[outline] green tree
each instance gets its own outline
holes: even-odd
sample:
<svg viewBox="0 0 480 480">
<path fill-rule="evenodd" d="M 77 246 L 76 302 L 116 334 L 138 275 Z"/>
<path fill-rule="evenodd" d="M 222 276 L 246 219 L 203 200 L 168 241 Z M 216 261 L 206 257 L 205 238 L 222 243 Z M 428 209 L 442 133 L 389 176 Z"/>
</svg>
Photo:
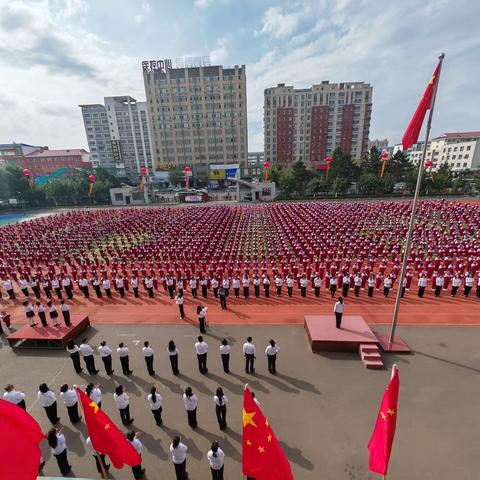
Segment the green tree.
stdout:
<svg viewBox="0 0 480 480">
<path fill-rule="evenodd" d="M 281 192 L 284 197 L 288 198 L 292 198 L 295 192 L 297 187 L 295 178 L 292 172 L 288 169 L 283 169 L 280 175 L 278 184 Z"/>
<path fill-rule="evenodd" d="M 317 175 L 316 175 L 308 181 L 306 188 L 308 194 L 313 196 L 314 195 L 320 192 L 323 192 L 327 190 L 326 183 L 324 177 Z"/>
<path fill-rule="evenodd" d="M 399 151 L 387 162 L 387 172 L 392 174 L 396 182 L 405 182 L 407 175 L 415 169 L 414 165 L 411 163 L 406 155 L 403 151 Z"/>
<path fill-rule="evenodd" d="M 359 176 L 358 183 L 358 187 L 360 191 L 363 195 L 371 195 L 375 194 L 380 190 L 381 186 L 381 180 L 378 176 L 373 173 L 366 172 Z"/>
<path fill-rule="evenodd" d="M 171 170 L 170 170 L 168 175 L 170 184 L 176 187 L 180 184 L 183 179 L 184 181 L 185 173 L 179 169 L 173 169 Z"/>
<path fill-rule="evenodd" d="M 350 186 L 351 185 L 349 181 L 344 178 L 340 177 L 336 177 L 331 183 L 331 190 L 335 195 L 337 194 L 341 194 L 345 193 L 349 190 Z"/>
<path fill-rule="evenodd" d="M 331 184 L 337 179 L 343 180 L 344 182 L 348 184 L 346 191 L 349 187 L 351 183 L 359 174 L 359 167 L 353 162 L 350 154 L 345 153 L 344 154 L 340 148 L 336 148 L 333 153 L 332 157 L 333 159 L 330 165 L 329 170 L 328 183 Z"/>
<path fill-rule="evenodd" d="M 443 162 L 435 173 L 434 171 L 432 175 L 430 175 L 431 182 L 430 183 L 430 188 L 435 191 L 439 191 L 444 190 L 451 187 L 452 183 L 453 173 L 451 168 L 447 162 Z"/>
<path fill-rule="evenodd" d="M 385 194 L 391 193 L 393 192 L 394 186 L 396 182 L 395 178 L 392 173 L 387 172 L 384 176 L 384 177 L 380 179 L 379 189 L 381 193 L 387 193 Z"/>
<path fill-rule="evenodd" d="M 270 181 L 274 182 L 278 185 L 279 185 L 280 179 L 281 174 L 284 169 L 285 168 L 281 165 L 274 165 L 270 167 L 269 177 Z"/>
<path fill-rule="evenodd" d="M 314 172 L 306 168 L 305 164 L 302 161 L 298 161 L 293 164 L 291 168 L 291 172 L 294 178 L 296 186 L 295 189 L 298 194 L 302 196 L 305 195 L 307 183 L 314 176 Z"/>
<path fill-rule="evenodd" d="M 360 166 L 362 173 L 366 173 L 374 175 L 378 177 L 380 176 L 382 159 L 380 151 L 376 147 L 372 147 L 370 151 L 360 162 Z"/>
</svg>

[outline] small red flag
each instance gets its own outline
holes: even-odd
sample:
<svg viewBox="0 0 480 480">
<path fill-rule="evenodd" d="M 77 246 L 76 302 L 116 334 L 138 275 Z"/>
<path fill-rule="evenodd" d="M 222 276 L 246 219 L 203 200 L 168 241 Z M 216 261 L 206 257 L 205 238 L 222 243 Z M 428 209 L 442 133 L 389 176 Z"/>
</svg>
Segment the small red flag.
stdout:
<svg viewBox="0 0 480 480">
<path fill-rule="evenodd" d="M 396 424 L 398 409 L 397 411 L 399 388 L 399 379 L 398 368 L 394 365 L 394 371 L 390 382 L 385 391 L 378 415 L 374 431 L 368 445 L 370 453 L 369 466 L 369 470 L 382 475 L 386 475 L 387 471 L 393 442 L 395 434 Z"/>
<path fill-rule="evenodd" d="M 132 445 L 127 440 L 123 434 L 96 403 L 89 398 L 84 392 L 77 388 L 76 390 L 81 402 L 84 414 L 85 421 L 92 444 L 93 449 L 108 456 L 116 469 L 121 469 L 124 465 L 135 466 L 141 464 L 141 458 Z"/>
<path fill-rule="evenodd" d="M 242 456 L 242 468 L 243 474 L 258 480 L 293 480 L 293 476 L 291 470 L 289 462 L 276 438 L 270 425 L 259 407 L 253 400 L 250 390 L 247 387 L 244 392 L 243 413 Z"/>
<path fill-rule="evenodd" d="M 39 425 L 32 416 L 20 407 L 12 403 L 0 399 L 0 450 L 2 457 L 0 464 L 0 480 L 14 479 L 23 480 L 36 480 L 38 474 L 41 457 L 41 451 L 38 444 L 45 438 Z"/>
<path fill-rule="evenodd" d="M 431 108 L 436 84 L 437 83 L 440 72 L 442 61 L 440 61 L 435 70 L 430 81 L 427 86 L 414 114 L 411 119 L 409 124 L 402 138 L 403 150 L 407 150 L 409 147 L 417 142 L 425 116 L 426 112 Z"/>
</svg>

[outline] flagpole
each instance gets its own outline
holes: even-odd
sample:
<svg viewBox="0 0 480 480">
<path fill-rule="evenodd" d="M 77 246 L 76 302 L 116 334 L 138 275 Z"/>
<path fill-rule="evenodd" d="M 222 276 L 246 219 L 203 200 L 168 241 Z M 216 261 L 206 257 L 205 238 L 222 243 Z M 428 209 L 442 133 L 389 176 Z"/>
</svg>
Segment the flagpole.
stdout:
<svg viewBox="0 0 480 480">
<path fill-rule="evenodd" d="M 102 472 L 103 479 L 108 479 L 108 472 L 107 472 L 105 464 L 100 454 L 97 452 L 98 453 L 97 457 L 99 461 Z"/>
<path fill-rule="evenodd" d="M 439 57 L 440 66 L 438 72 L 438 76 L 435 81 L 433 96 L 426 129 L 425 140 L 421 160 L 419 161 L 417 179 L 414 197 L 413 199 L 409 225 L 405 246 L 403 260 L 394 308 L 390 334 L 388 342 L 388 350 L 389 350 L 394 340 L 398 317 L 398 315 L 405 274 L 412 243 L 412 237 L 416 216 L 416 209 L 419 197 L 424 165 L 431 127 L 437 91 L 440 78 L 441 70 L 445 54 L 441 53 Z"/>
</svg>

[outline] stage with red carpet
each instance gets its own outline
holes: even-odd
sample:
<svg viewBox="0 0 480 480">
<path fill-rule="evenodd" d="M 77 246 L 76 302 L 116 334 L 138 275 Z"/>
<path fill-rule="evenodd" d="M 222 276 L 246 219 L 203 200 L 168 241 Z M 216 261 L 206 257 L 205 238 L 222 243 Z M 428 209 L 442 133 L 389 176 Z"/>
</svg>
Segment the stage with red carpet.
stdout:
<svg viewBox="0 0 480 480">
<path fill-rule="evenodd" d="M 361 316 L 343 316 L 341 328 L 337 329 L 334 315 L 324 315 L 312 316 L 308 315 L 304 317 L 304 323 L 311 346 L 313 352 L 318 352 L 327 351 L 331 352 L 335 351 L 344 352 L 359 352 L 360 345 L 377 345 L 378 341 L 376 337 L 369 326 Z"/>
<path fill-rule="evenodd" d="M 46 328 L 39 324 L 33 327 L 25 325 L 14 332 L 7 337 L 9 344 L 12 348 L 37 348 L 64 349 L 68 341 L 75 338 L 90 326 L 90 321 L 88 316 L 72 314 L 71 317 L 71 326 L 67 327 L 63 322 L 60 326 L 55 327 L 50 323 Z"/>
</svg>

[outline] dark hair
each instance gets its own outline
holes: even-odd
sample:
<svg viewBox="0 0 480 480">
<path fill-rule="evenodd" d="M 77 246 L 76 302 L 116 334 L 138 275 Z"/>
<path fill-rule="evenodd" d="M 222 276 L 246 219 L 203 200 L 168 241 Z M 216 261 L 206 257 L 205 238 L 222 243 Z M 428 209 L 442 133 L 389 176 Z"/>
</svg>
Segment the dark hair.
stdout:
<svg viewBox="0 0 480 480">
<path fill-rule="evenodd" d="M 60 389 L 61 392 L 63 393 L 67 391 L 68 389 L 68 384 L 63 384 Z"/>
<path fill-rule="evenodd" d="M 221 387 L 218 387 L 216 391 L 216 396 L 217 396 L 219 400 L 219 404 L 222 405 L 223 401 L 223 397 L 224 395 L 223 391 Z"/>
<path fill-rule="evenodd" d="M 124 343 L 122 342 L 120 343 L 119 344 L 119 348 L 123 348 L 124 347 Z"/>
<path fill-rule="evenodd" d="M 106 345 L 106 341 L 102 341 L 100 344 L 101 346 L 105 346 Z"/>
<path fill-rule="evenodd" d="M 59 302 L 62 304 L 65 304 L 65 301 L 63 299 Z"/>
<path fill-rule="evenodd" d="M 81 341 L 81 343 L 86 343 L 87 342 L 87 338 L 83 338 Z"/>
<path fill-rule="evenodd" d="M 247 342 L 252 342 L 252 337 L 250 336 L 248 337 L 247 338 Z"/>
<path fill-rule="evenodd" d="M 67 344 L 67 346 L 69 349 L 73 349 L 75 346 L 75 344 L 73 340 L 69 340 Z"/>
<path fill-rule="evenodd" d="M 129 431 L 126 435 L 127 440 L 132 441 L 135 437 L 135 433 L 132 429 L 131 431 Z"/>
<path fill-rule="evenodd" d="M 57 432 L 55 428 L 51 428 L 48 432 L 47 436 L 47 440 L 50 447 L 52 448 L 56 448 L 58 444 Z"/>
<path fill-rule="evenodd" d="M 201 312 L 202 308 L 201 304 L 200 306 L 199 304 L 197 307 L 197 314 L 199 314 Z"/>
<path fill-rule="evenodd" d="M 40 300 L 39 302 L 38 300 L 36 303 L 37 306 L 40 306 L 41 304 Z"/>
<path fill-rule="evenodd" d="M 175 436 L 174 438 L 173 436 L 172 444 L 173 448 L 177 448 L 180 442 L 180 438 L 179 436 Z"/>
<path fill-rule="evenodd" d="M 10 391 L 15 387 L 11 384 L 9 384 L 5 387 L 5 391 L 9 392 Z"/>
<path fill-rule="evenodd" d="M 252 390 L 251 393 L 252 398 L 255 398 L 255 394 Z"/>
<path fill-rule="evenodd" d="M 115 389 L 115 392 L 118 397 L 120 395 L 123 394 L 123 387 L 122 385 L 118 385 Z"/>
<path fill-rule="evenodd" d="M 157 387 L 153 386 L 151 388 L 151 398 L 154 404 L 155 402 L 156 404 L 156 388 Z"/>
<path fill-rule="evenodd" d="M 276 346 L 275 345 L 275 341 L 272 339 L 271 338 L 269 342 L 272 347 Z"/>
<path fill-rule="evenodd" d="M 170 340 L 168 346 L 168 350 L 172 352 L 174 351 L 176 347 L 174 341 L 172 340 Z"/>
<path fill-rule="evenodd" d="M 87 396 L 91 396 L 90 395 L 94 387 L 94 384 L 93 383 L 89 383 L 86 388 L 86 392 Z"/>
<path fill-rule="evenodd" d="M 28 301 L 24 301 L 22 304 L 25 306 L 26 306 L 30 303 Z"/>
<path fill-rule="evenodd" d="M 341 303 L 343 303 L 343 297 L 339 296 L 341 297 L 338 297 L 338 301 Z"/>
<path fill-rule="evenodd" d="M 148 341 L 145 341 L 144 344 L 145 347 L 148 347 L 149 343 Z"/>
<path fill-rule="evenodd" d="M 197 337 L 197 339 L 199 342 L 203 342 L 203 335 L 202 337 L 201 335 Z"/>
<path fill-rule="evenodd" d="M 52 301 L 48 301 L 47 304 L 48 307 L 52 306 Z"/>
<path fill-rule="evenodd" d="M 217 453 L 219 446 L 218 441 L 214 440 L 211 445 L 211 449 L 214 457 L 218 457 L 217 456 L 216 452 Z"/>
<path fill-rule="evenodd" d="M 193 394 L 192 389 L 191 387 L 187 387 L 185 391 L 185 395 L 188 397 L 191 397 Z"/>
<path fill-rule="evenodd" d="M 221 345 L 228 345 L 228 340 L 224 338 L 221 343 L 223 344 Z"/>
<path fill-rule="evenodd" d="M 40 383 L 39 390 L 41 393 L 45 393 L 49 391 L 49 389 L 46 383 L 42 383 L 41 385 Z"/>
</svg>

